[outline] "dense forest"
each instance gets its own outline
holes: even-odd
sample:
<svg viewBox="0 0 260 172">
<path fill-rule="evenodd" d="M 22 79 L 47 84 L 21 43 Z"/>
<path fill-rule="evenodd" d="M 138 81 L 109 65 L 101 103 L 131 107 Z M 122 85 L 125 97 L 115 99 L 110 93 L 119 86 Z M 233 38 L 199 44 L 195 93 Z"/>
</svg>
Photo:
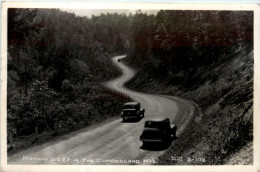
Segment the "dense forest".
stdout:
<svg viewBox="0 0 260 172">
<path fill-rule="evenodd" d="M 175 143 L 160 160 L 159 164 L 169 164 L 168 157 L 173 155 L 183 157 L 206 157 L 207 163 L 195 162 L 191 164 L 223 164 L 230 154 L 234 153 L 242 147 L 252 143 L 253 137 L 253 78 L 254 74 L 253 67 L 254 62 L 253 51 L 253 12 L 247 11 L 161 11 L 151 20 L 143 19 L 147 21 L 146 25 L 136 33 L 134 44 L 135 46 L 134 51 L 128 54 L 128 62 L 139 70 L 136 75 L 127 85 L 133 89 L 146 92 L 177 96 L 192 100 L 200 106 L 197 110 L 204 116 L 195 118 L 184 132 Z M 240 159 L 247 159 L 251 165 L 253 162 L 252 146 L 250 146 Z M 185 162 L 173 162 L 170 164 L 185 164 Z M 244 160 L 237 162 L 244 164 Z"/>
<path fill-rule="evenodd" d="M 123 14 L 103 14 L 99 16 L 85 17 L 79 17 L 72 13 L 61 11 L 57 9 L 20 9 L 10 8 L 8 11 L 8 129 L 9 141 L 12 142 L 13 138 L 34 133 L 38 134 L 47 131 L 53 131 L 57 132 L 59 128 L 72 128 L 80 122 L 84 120 L 85 125 L 94 120 L 102 118 L 101 114 L 118 114 L 123 102 L 128 98 L 124 95 L 109 92 L 100 87 L 99 83 L 110 79 L 120 73 L 111 63 L 110 58 L 115 54 L 122 53 L 129 48 L 129 18 Z"/>
<path fill-rule="evenodd" d="M 140 18 L 142 25 L 134 34 L 134 42 L 135 48 L 129 56 L 132 63 L 139 67 L 142 66 L 146 69 L 148 77 L 159 77 L 163 80 L 168 79 L 175 74 L 185 71 L 187 75 L 192 74 L 201 67 L 209 65 L 216 62 L 226 60 L 228 54 L 232 53 L 232 47 L 246 45 L 252 48 L 253 42 L 253 13 L 246 11 L 165 11 L 161 11 L 154 17 L 150 18 L 144 17 Z M 172 78 L 175 83 L 179 78 Z"/>
<path fill-rule="evenodd" d="M 100 120 L 102 114 L 118 114 L 123 103 L 129 97 L 103 89 L 99 84 L 118 75 L 120 71 L 111 64 L 110 59 L 115 54 L 127 54 L 126 62 L 137 69 L 137 75 L 128 83 L 129 87 L 146 92 L 150 92 L 184 97 L 193 100 L 199 104 L 203 113 L 211 114 L 202 119 L 201 125 L 210 126 L 214 132 L 207 128 L 202 129 L 208 136 L 196 134 L 190 138 L 207 138 L 209 145 L 217 145 L 216 138 L 224 140 L 222 144 L 211 150 L 208 154 L 214 156 L 215 162 L 208 162 L 212 164 L 220 163 L 220 158 L 228 154 L 221 155 L 215 154 L 221 150 L 228 152 L 244 144 L 252 139 L 252 113 L 246 116 L 248 110 L 252 108 L 253 78 L 253 12 L 247 11 L 193 11 L 161 10 L 155 15 L 150 15 L 139 10 L 134 14 L 128 14 L 108 13 L 90 17 L 81 17 L 74 14 L 56 9 L 21 9 L 9 8 L 8 14 L 8 140 L 12 145 L 13 139 L 24 135 L 39 134 L 47 131 L 51 131 L 57 134 L 60 128 L 72 128 L 83 121 L 85 126 L 92 121 Z M 220 119 L 226 119 L 226 125 L 219 124 Z M 224 139 L 223 135 L 229 132 L 233 135 Z M 198 124 L 191 124 L 191 126 L 202 127 Z M 192 134 L 193 130 L 188 130 L 187 134 Z M 235 111 L 242 115 L 234 115 Z M 216 112 L 209 110 L 215 108 Z M 212 121 L 216 122 L 213 126 Z"/>
</svg>

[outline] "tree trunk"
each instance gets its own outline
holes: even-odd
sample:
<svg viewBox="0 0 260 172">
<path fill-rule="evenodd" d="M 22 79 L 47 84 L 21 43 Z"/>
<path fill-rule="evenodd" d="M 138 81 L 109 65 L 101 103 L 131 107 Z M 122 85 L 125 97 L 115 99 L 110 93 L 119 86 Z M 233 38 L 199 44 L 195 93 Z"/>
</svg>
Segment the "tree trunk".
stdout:
<svg viewBox="0 0 260 172">
<path fill-rule="evenodd" d="M 55 132 L 58 132 L 58 125 L 57 120 L 55 120 L 54 127 Z"/>
<path fill-rule="evenodd" d="M 25 76 L 25 96 L 27 96 L 28 91 L 28 87 L 27 74 Z"/>
<path fill-rule="evenodd" d="M 38 126 L 35 126 L 35 134 L 39 135 L 38 134 Z"/>
<path fill-rule="evenodd" d="M 13 140 L 13 129 L 12 126 L 9 132 L 9 138 L 10 146 L 13 147 L 13 143 L 14 145 Z"/>
<path fill-rule="evenodd" d="M 54 132 L 52 136 L 54 136 L 58 135 L 58 124 L 57 119 L 55 119 L 54 126 Z"/>
<path fill-rule="evenodd" d="M 22 88 L 20 86 L 19 89 L 20 99 L 22 99 Z"/>
<path fill-rule="evenodd" d="M 20 59 L 20 49 L 18 44 L 18 46 L 16 54 L 17 52 L 16 56 L 17 54 L 18 63 L 19 65 Z"/>
</svg>

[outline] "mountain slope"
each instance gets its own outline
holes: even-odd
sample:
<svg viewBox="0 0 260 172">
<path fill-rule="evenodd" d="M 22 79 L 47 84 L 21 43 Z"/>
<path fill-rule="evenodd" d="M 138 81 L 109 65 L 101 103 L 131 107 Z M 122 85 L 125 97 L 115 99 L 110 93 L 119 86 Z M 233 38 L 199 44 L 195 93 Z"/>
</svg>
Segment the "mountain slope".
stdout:
<svg viewBox="0 0 260 172">
<path fill-rule="evenodd" d="M 226 58 L 199 69 L 191 75 L 186 76 L 185 71 L 181 71 L 172 78 L 182 79 L 182 82 L 175 82 L 169 78 L 164 80 L 153 78 L 148 79 L 140 76 L 145 76 L 145 70 L 141 68 L 134 79 L 128 83 L 129 87 L 148 92 L 175 95 L 193 100 L 200 105 L 203 114 L 202 118 L 192 121 L 189 126 L 179 138 L 177 142 L 173 145 L 171 149 L 162 156 L 159 164 L 165 164 L 171 156 L 178 157 L 182 157 L 187 160 L 189 158 L 205 158 L 205 163 L 201 160 L 193 161 L 170 161 L 171 164 L 223 164 L 228 157 L 235 152 L 248 143 L 252 142 L 253 138 L 253 54 L 252 47 L 242 45 L 230 50 L 233 52 L 226 56 Z M 253 157 L 252 151 L 248 151 L 248 157 Z M 243 164 L 244 161 L 236 163 Z M 186 82 L 194 84 L 185 84 Z M 252 164 L 252 161 L 247 163 Z"/>
</svg>

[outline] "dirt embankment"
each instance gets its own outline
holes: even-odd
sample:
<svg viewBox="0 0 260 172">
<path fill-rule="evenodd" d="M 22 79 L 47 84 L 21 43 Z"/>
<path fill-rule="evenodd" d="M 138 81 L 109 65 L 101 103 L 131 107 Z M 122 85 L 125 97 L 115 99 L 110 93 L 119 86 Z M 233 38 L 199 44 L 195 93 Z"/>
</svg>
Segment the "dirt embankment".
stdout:
<svg viewBox="0 0 260 172">
<path fill-rule="evenodd" d="M 200 68 L 191 76 L 187 76 L 183 71 L 177 74 L 179 78 L 183 78 L 183 82 L 188 79 L 194 80 L 194 85 L 187 86 L 183 85 L 176 85 L 171 81 L 161 81 L 153 79 L 142 79 L 146 71 L 140 69 L 136 76 L 128 85 L 131 88 L 143 91 L 148 92 L 172 95 L 182 97 L 193 100 L 200 106 L 202 114 L 202 118 L 197 120 L 192 121 L 183 133 L 172 145 L 160 159 L 159 164 L 195 164 L 199 165 L 218 164 L 253 164 L 253 157 L 252 144 L 253 136 L 253 53 L 252 48 L 240 46 L 236 49 L 223 60 L 206 67 Z M 241 150 L 248 161 L 240 161 L 241 157 Z"/>
</svg>

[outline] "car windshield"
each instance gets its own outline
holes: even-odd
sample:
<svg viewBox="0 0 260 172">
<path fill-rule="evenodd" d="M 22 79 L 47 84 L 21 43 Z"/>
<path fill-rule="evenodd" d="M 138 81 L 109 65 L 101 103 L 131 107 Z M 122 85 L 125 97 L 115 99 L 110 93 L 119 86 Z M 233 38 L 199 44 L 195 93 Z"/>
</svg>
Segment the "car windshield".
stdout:
<svg viewBox="0 0 260 172">
<path fill-rule="evenodd" d="M 137 106 L 135 105 L 124 105 L 124 109 L 137 109 Z"/>
</svg>

